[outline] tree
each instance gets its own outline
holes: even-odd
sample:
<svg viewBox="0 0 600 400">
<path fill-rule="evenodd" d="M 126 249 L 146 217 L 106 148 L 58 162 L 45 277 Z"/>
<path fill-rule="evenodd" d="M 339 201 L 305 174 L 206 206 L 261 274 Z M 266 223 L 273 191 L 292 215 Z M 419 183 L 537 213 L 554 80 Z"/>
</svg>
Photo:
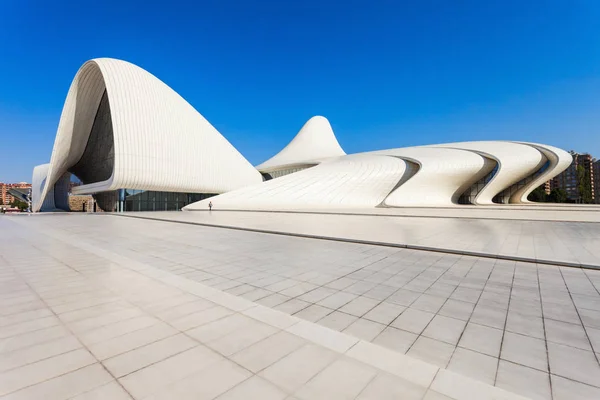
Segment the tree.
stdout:
<svg viewBox="0 0 600 400">
<path fill-rule="evenodd" d="M 567 201 L 567 195 L 566 191 L 560 188 L 557 188 L 553 189 L 548 197 L 548 201 L 554 203 L 566 203 Z"/>
<path fill-rule="evenodd" d="M 529 201 L 538 202 L 544 202 L 548 201 L 548 196 L 545 191 L 544 186 L 543 184 L 535 189 L 529 194 L 528 199 Z"/>
<path fill-rule="evenodd" d="M 17 199 L 14 199 L 12 203 L 9 205 L 12 207 L 16 207 L 18 208 L 22 211 L 24 211 L 28 209 L 28 204 Z"/>
<path fill-rule="evenodd" d="M 592 197 L 591 180 L 590 175 L 588 170 L 583 167 L 583 165 L 577 165 L 577 184 L 579 195 L 581 202 L 587 204 L 592 202 Z"/>
</svg>

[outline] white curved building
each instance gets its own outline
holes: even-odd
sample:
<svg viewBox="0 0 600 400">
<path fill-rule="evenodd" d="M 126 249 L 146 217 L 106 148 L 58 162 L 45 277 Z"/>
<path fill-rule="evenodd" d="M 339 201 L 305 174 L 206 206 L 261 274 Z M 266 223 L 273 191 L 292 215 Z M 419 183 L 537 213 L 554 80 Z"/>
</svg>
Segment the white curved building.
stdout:
<svg viewBox="0 0 600 400">
<path fill-rule="evenodd" d="M 40 211 L 44 201 L 60 177 L 69 172 L 77 176 L 83 184 L 73 191 L 79 194 L 93 193 L 100 206 L 106 210 L 114 210 L 119 196 L 114 192 L 119 189 L 139 190 L 166 193 L 187 193 L 218 194 L 262 181 L 260 173 L 199 113 L 179 95 L 154 76 L 133 64 L 119 60 L 104 58 L 87 61 L 78 71 L 70 87 L 60 120 L 48 171 L 39 195 L 33 199 L 33 211 Z M 186 201 L 172 201 L 167 194 L 165 203 L 185 205 Z"/>
<path fill-rule="evenodd" d="M 526 204 L 528 195 L 538 186 L 566 169 L 571 164 L 571 154 L 554 147 L 535 143 L 499 141 L 451 143 L 384 150 L 347 155 L 340 145 L 327 119 L 318 115 L 310 119 L 287 146 L 270 159 L 254 167 L 199 113 L 179 95 L 150 73 L 125 61 L 104 58 L 87 61 L 77 73 L 66 98 L 49 164 L 40 165 L 33 170 L 33 211 L 68 210 L 68 194 L 72 174 L 82 183 L 71 190 L 75 194 L 92 194 L 101 208 L 108 211 L 202 209 L 211 201 L 220 209 L 298 209 L 395 207 L 512 204 Z"/>
</svg>

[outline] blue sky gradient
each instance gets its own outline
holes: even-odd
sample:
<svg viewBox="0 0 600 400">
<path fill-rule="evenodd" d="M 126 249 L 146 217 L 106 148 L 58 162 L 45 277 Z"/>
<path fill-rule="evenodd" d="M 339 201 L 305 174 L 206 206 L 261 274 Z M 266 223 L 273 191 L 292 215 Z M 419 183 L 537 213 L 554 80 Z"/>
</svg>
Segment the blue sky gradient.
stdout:
<svg viewBox="0 0 600 400">
<path fill-rule="evenodd" d="M 255 165 L 279 151 L 312 115 L 324 115 L 329 119 L 342 146 L 348 153 L 386 148 L 466 140 L 518 140 L 540 142 L 600 156 L 600 0 L 542 1 L 423 0 L 419 1 L 252 1 L 240 0 L 176 1 L 106 0 L 91 2 L 77 1 L 5 0 L 0 3 L 0 135 L 3 153 L 0 181 L 30 181 L 33 166 L 49 160 L 64 99 L 76 71 L 86 60 L 102 56 L 125 59 L 151 72 L 184 97 Z"/>
</svg>

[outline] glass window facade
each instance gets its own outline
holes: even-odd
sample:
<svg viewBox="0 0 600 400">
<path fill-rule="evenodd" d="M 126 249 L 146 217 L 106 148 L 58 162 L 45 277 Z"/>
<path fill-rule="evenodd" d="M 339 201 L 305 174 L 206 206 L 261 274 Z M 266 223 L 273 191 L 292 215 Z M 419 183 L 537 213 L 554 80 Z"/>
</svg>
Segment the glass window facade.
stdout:
<svg viewBox="0 0 600 400">
<path fill-rule="evenodd" d="M 122 211 L 177 211 L 187 205 L 216 195 L 217 194 L 194 193 L 169 192 L 136 190 L 132 189 L 124 189 L 119 199 Z"/>
<path fill-rule="evenodd" d="M 477 196 L 481 191 L 492 179 L 499 169 L 497 163 L 493 170 L 487 175 L 475 183 L 465 192 L 459 197 L 458 202 L 460 204 L 475 204 L 475 200 Z"/>
<path fill-rule="evenodd" d="M 495 196 L 492 201 L 499 204 L 509 204 L 510 197 L 518 191 L 530 183 L 549 168 L 551 162 L 546 161 L 542 167 L 533 174 L 523 179 Z"/>
</svg>

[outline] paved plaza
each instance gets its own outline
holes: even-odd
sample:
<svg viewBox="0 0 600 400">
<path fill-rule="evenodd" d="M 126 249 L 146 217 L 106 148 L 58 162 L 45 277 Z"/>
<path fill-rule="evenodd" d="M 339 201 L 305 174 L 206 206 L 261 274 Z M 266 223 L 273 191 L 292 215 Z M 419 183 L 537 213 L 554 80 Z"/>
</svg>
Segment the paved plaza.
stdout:
<svg viewBox="0 0 600 400">
<path fill-rule="evenodd" d="M 498 214 L 498 219 L 464 217 L 478 212 L 443 209 L 437 211 L 446 217 L 400 216 L 394 209 L 395 215 L 340 214 L 336 213 L 321 214 L 317 213 L 279 212 L 203 211 L 176 213 L 171 212 L 131 213 L 127 215 L 217 226 L 226 226 L 268 232 L 274 232 L 313 237 L 324 237 L 369 243 L 379 243 L 423 249 L 433 249 L 480 256 L 504 257 L 534 262 L 555 263 L 559 265 L 583 266 L 600 268 L 600 223 L 564 221 L 545 221 L 521 219 L 525 217 L 543 217 L 547 211 L 526 211 L 501 209 L 497 207 L 490 211 L 490 215 Z M 599 215 L 598 211 L 577 212 L 578 217 L 588 216 L 591 221 Z M 419 216 L 428 209 L 411 209 Z M 509 219 L 512 215 L 520 219 Z M 559 210 L 552 213 L 561 215 Z M 590 207 L 593 211 L 599 208 Z"/>
<path fill-rule="evenodd" d="M 502 399 L 523 398 L 560 400 L 600 398 L 600 271 L 593 270 L 366 244 L 333 241 L 109 215 L 63 214 L 1 217 L 0 270 L 0 398 L 75 398 L 364 399 Z M 562 238 L 579 233 L 581 225 L 595 233 L 596 224 L 570 225 L 556 222 L 552 234 Z M 207 213 L 146 213 L 137 216 L 175 219 L 212 217 Z M 231 224 L 235 214 L 243 226 L 251 219 L 242 213 L 212 213 L 215 223 Z M 348 219 L 347 232 L 371 229 L 355 219 Z M 320 228 L 343 230 L 338 215 L 334 229 L 324 215 Z M 280 223 L 272 214 L 257 221 Z M 405 220 L 409 230 L 418 225 L 399 217 L 398 226 Z M 305 214 L 304 228 L 316 220 Z M 291 218 L 286 228 L 291 230 L 298 219 Z M 439 232 L 448 232 L 442 219 Z M 465 232 L 470 241 L 476 236 Z"/>
</svg>

